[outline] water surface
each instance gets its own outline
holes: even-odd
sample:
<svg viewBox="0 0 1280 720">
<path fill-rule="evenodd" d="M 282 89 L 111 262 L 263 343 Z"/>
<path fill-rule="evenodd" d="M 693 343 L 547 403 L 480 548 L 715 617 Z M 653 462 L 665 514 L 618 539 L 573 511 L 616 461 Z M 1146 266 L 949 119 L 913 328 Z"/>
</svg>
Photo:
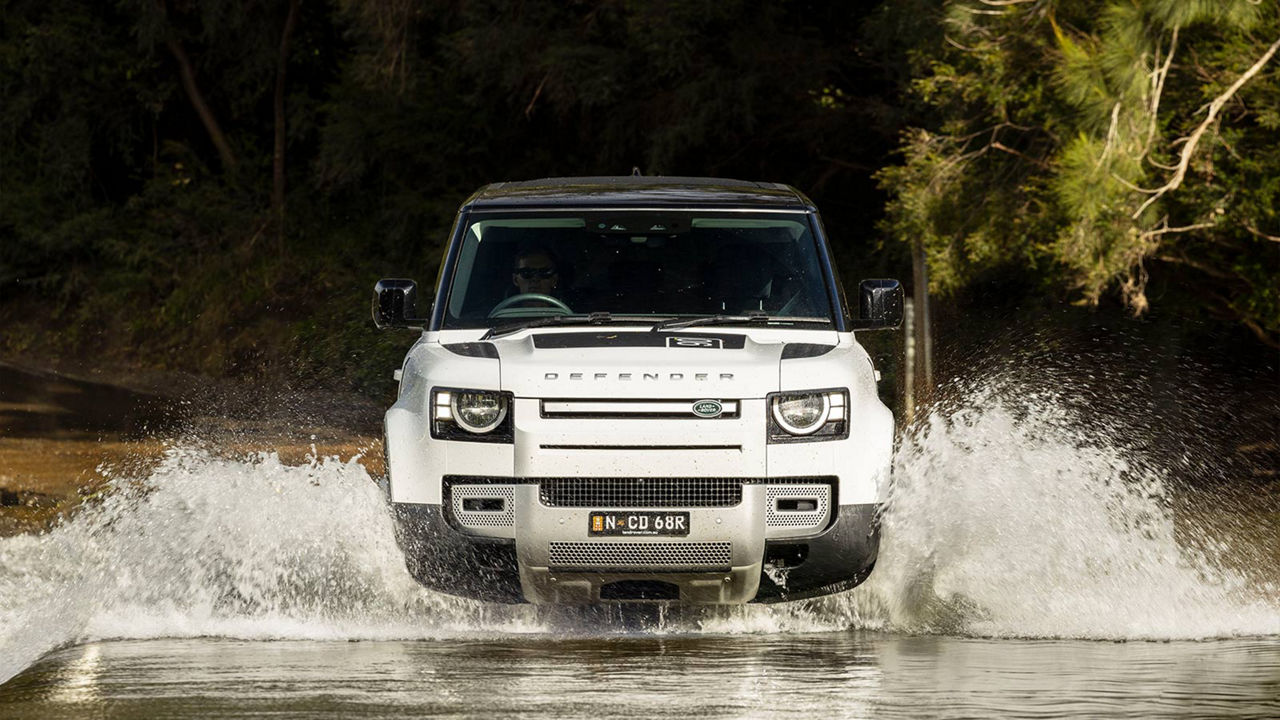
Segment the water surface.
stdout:
<svg viewBox="0 0 1280 720">
<path fill-rule="evenodd" d="M 380 718 L 428 716 L 597 718 L 611 716 L 659 718 L 972 717 L 1280 717 L 1280 641 L 1262 640 L 1169 643 L 1002 640 L 901 636 L 869 632 L 794 635 L 570 637 L 520 637 L 484 640 L 345 642 L 259 642 L 199 639 L 91 643 L 47 656 L 0 689 L 0 715 L 16 720 L 65 716 L 124 717 L 305 717 L 323 713 Z"/>
<path fill-rule="evenodd" d="M 1280 514 L 1269 494 L 1223 492 L 1235 478 L 1215 475 L 1214 457 L 1188 452 L 1172 461 L 1118 415 L 1087 414 L 1036 377 L 1034 384 L 1005 378 L 977 384 L 934 412 L 899 444 L 878 569 L 862 587 L 832 597 L 773 606 L 634 613 L 608 607 L 589 612 L 486 605 L 428 592 L 410 579 L 395 541 L 383 494 L 359 458 L 343 460 L 313 452 L 300 462 L 276 451 L 239 453 L 177 438 L 161 445 L 149 462 L 102 469 L 104 488 L 49 532 L 0 538 L 0 717 L 144 717 L 305 715 L 334 711 L 373 715 L 745 717 L 902 716 L 1280 716 Z"/>
</svg>

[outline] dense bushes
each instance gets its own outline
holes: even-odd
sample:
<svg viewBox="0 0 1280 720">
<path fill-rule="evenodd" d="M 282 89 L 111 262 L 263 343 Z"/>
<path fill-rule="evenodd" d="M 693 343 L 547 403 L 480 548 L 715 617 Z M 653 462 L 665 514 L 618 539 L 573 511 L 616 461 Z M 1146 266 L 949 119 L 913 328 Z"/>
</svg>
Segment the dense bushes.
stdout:
<svg viewBox="0 0 1280 720">
<path fill-rule="evenodd" d="M 1181 34 L 1146 158 L 1166 165 L 1177 160 L 1175 143 L 1205 115 L 1196 111 L 1248 67 L 1277 35 L 1270 4 L 1066 0 L 986 4 L 908 0 L 865 5 L 735 0 L 414 3 L 401 0 L 300 2 L 10 0 L 0 16 L 0 353 L 104 358 L 220 375 L 275 375 L 378 392 L 408 337 L 375 333 L 367 319 L 368 293 L 379 276 L 412 276 L 429 286 L 453 212 L 469 192 L 489 181 L 559 175 L 645 173 L 711 175 L 783 181 L 804 189 L 823 207 L 848 282 L 874 275 L 911 276 L 905 241 L 925 240 L 939 291 L 963 290 L 1012 265 L 1021 290 L 1094 300 L 1120 293 L 1136 306 L 1147 274 L 1160 274 L 1165 304 L 1192 297 L 1273 340 L 1277 329 L 1274 255 L 1277 127 L 1275 63 L 1267 66 L 1223 109 L 1182 184 L 1134 221 L 1125 183 L 1150 187 L 1168 176 L 1130 147 L 1148 120 L 1139 76 Z M 1123 132 L 1108 134 L 1110 112 L 1118 102 Z M 873 230 L 890 200 L 885 238 Z M 1160 231 L 1185 225 L 1205 225 L 1185 234 Z M 902 155 L 890 154 L 907 125 Z"/>
</svg>

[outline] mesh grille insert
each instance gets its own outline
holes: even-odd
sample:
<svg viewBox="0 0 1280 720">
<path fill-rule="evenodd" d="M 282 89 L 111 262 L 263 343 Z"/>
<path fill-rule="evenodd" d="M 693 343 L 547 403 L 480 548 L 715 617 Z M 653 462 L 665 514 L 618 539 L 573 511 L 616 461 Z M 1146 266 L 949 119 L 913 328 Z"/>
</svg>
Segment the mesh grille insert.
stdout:
<svg viewBox="0 0 1280 720">
<path fill-rule="evenodd" d="M 514 498 L 514 487 L 509 485 L 453 485 L 450 489 L 451 508 L 454 516 L 461 525 L 471 528 L 511 528 L 515 526 Z M 484 510 L 466 510 L 465 501 L 469 499 L 501 499 L 503 503 L 501 510 L 494 511 Z"/>
<path fill-rule="evenodd" d="M 687 571 L 702 570 L 726 570 L 730 568 L 731 542 L 681 543 L 615 543 L 593 542 L 550 542 L 550 565 L 554 568 L 613 570 L 659 569 Z"/>
<path fill-rule="evenodd" d="M 619 508 L 652 507 L 730 507 L 738 505 L 742 499 L 742 478 L 555 478 L 540 480 L 540 500 L 544 505 L 552 507 L 596 507 Z"/>
<path fill-rule="evenodd" d="M 805 529 L 818 529 L 826 524 L 829 510 L 831 489 L 828 485 L 796 485 L 768 485 L 766 492 L 766 527 Z M 803 498 L 817 500 L 817 506 L 813 510 L 797 511 L 778 510 L 778 499 Z"/>
</svg>

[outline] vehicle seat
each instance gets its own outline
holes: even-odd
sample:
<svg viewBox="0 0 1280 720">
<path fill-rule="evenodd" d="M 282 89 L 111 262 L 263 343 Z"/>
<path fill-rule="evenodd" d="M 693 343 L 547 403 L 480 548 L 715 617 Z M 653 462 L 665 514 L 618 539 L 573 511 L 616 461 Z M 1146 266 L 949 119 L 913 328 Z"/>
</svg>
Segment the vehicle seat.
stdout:
<svg viewBox="0 0 1280 720">
<path fill-rule="evenodd" d="M 627 260 L 614 263 L 608 270 L 609 289 L 606 294 L 613 302 L 605 301 L 611 312 L 655 312 L 665 288 L 661 265 L 657 262 Z"/>
<path fill-rule="evenodd" d="M 773 290 L 775 270 L 771 256 L 760 251 L 759 245 L 749 244 L 735 244 L 722 247 L 717 252 L 708 288 L 714 311 L 732 314 L 764 310 Z"/>
</svg>

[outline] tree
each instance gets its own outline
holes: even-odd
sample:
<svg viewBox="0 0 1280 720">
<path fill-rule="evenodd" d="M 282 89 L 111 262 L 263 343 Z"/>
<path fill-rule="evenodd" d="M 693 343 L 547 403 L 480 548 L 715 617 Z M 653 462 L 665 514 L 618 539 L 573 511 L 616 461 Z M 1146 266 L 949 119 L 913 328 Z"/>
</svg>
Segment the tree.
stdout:
<svg viewBox="0 0 1280 720">
<path fill-rule="evenodd" d="M 1276 177 L 1280 170 L 1280 77 L 1274 57 L 1280 45 L 1280 13 L 1275 4 L 1238 0 L 963 0 L 942 5 L 946 39 L 920 59 L 914 90 L 934 115 L 932 128 L 907 131 L 901 147 L 905 163 L 881 172 L 881 184 L 891 195 L 886 226 L 896 237 L 923 239 L 936 288 L 945 292 L 960 289 L 986 271 L 1003 267 L 1029 271 L 1051 286 L 1073 288 L 1084 303 L 1095 304 L 1112 289 L 1136 315 L 1149 309 L 1148 285 L 1153 273 L 1274 345 L 1280 337 L 1280 291 L 1275 282 L 1280 226 Z"/>
</svg>

